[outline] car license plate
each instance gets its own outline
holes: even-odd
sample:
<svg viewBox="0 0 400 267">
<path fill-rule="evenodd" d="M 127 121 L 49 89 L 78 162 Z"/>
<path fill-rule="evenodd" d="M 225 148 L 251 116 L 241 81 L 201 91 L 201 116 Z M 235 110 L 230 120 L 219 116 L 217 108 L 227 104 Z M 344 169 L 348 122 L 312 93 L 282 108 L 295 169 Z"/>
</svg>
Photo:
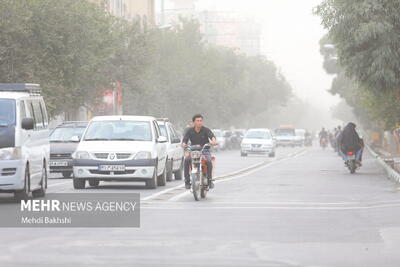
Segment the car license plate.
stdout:
<svg viewBox="0 0 400 267">
<path fill-rule="evenodd" d="M 50 161 L 50 166 L 68 166 L 68 162 L 53 161 Z"/>
<path fill-rule="evenodd" d="M 99 165 L 98 170 L 101 171 L 125 171 L 126 168 L 125 165 Z"/>
</svg>

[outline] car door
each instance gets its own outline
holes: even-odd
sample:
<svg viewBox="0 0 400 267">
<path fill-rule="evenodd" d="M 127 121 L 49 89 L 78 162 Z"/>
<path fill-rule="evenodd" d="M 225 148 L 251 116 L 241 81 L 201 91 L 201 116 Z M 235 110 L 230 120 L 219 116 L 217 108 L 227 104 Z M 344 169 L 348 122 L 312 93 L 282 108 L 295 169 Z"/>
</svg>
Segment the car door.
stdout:
<svg viewBox="0 0 400 267">
<path fill-rule="evenodd" d="M 152 122 L 154 130 L 155 144 L 157 152 L 158 158 L 158 175 L 161 175 L 165 168 L 166 162 L 166 154 L 167 156 L 166 148 L 166 144 L 164 143 L 160 143 L 157 141 L 158 139 L 161 135 L 159 127 L 157 122 L 155 121 Z"/>
<path fill-rule="evenodd" d="M 173 160 L 174 158 L 173 165 L 173 170 L 176 170 L 180 168 L 181 162 L 183 155 L 183 150 L 180 143 L 181 141 L 179 137 L 179 136 L 175 130 L 175 129 L 172 124 L 168 124 L 168 130 L 170 133 L 171 142 L 171 146 L 173 151 Z"/>
<path fill-rule="evenodd" d="M 31 117 L 34 121 L 34 129 L 30 132 L 28 137 L 29 139 L 30 152 L 29 157 L 30 174 L 31 180 L 31 188 L 35 187 L 39 182 L 41 178 L 42 167 L 41 156 L 42 154 L 40 149 L 41 142 L 40 138 L 41 132 L 44 126 L 43 123 L 43 119 L 42 115 L 40 111 L 40 105 L 37 99 L 33 99 L 28 101 L 28 109 Z"/>
</svg>

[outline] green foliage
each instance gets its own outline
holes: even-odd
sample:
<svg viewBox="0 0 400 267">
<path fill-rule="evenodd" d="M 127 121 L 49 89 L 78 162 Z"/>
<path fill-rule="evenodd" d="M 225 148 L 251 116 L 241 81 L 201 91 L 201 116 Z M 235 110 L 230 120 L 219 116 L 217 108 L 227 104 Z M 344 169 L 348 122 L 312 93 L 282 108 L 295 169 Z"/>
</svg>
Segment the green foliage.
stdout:
<svg viewBox="0 0 400 267">
<path fill-rule="evenodd" d="M 338 57 L 339 68 L 334 71 L 326 67 L 328 73 L 337 74 L 333 82 L 331 92 L 342 96 L 350 106 L 354 107 L 354 112 L 365 125 L 372 128 L 378 127 L 391 128 L 399 124 L 400 120 L 400 106 L 399 102 L 400 78 L 400 2 L 389 0 L 357 0 L 353 1 L 341 0 L 325 0 L 315 9 L 315 13 L 321 16 L 323 26 L 330 31 L 328 35 L 321 40 L 321 53 L 325 59 L 324 65 L 329 66 L 327 52 L 322 49 L 324 43 L 333 44 Z"/>
<path fill-rule="evenodd" d="M 95 5 L 86 1 L 64 0 L 3 0 L 0 5 L 0 67 L 0 82 L 36 82 L 42 85 L 51 113 L 74 110 L 97 96 L 97 89 L 102 88 L 110 83 L 109 61 L 113 56 L 118 47 L 117 39 L 113 29 L 118 25 L 117 21 Z"/>
<path fill-rule="evenodd" d="M 376 92 L 389 91 L 397 91 L 400 85 L 400 1 L 386 0 L 356 0 L 352 1 L 342 0 L 325 0 L 321 5 L 316 8 L 316 13 L 321 16 L 323 25 L 329 30 L 329 36 L 337 50 L 340 63 L 349 77 L 353 77 L 369 90 Z"/>
</svg>

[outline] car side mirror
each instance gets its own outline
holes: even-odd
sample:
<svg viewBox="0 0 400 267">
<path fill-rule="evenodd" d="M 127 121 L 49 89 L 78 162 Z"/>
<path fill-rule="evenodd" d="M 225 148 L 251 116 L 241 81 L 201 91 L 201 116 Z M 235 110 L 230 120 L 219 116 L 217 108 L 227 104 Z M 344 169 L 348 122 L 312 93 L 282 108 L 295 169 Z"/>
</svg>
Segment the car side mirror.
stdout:
<svg viewBox="0 0 400 267">
<path fill-rule="evenodd" d="M 75 142 L 79 142 L 80 141 L 80 137 L 78 136 L 72 136 L 70 139 L 70 141 Z"/>
<path fill-rule="evenodd" d="M 166 143 L 167 141 L 167 137 L 163 136 L 159 136 L 157 140 L 158 143 Z"/>
<path fill-rule="evenodd" d="M 24 118 L 22 121 L 21 125 L 22 129 L 27 130 L 33 130 L 34 128 L 34 122 L 32 118 Z"/>
</svg>

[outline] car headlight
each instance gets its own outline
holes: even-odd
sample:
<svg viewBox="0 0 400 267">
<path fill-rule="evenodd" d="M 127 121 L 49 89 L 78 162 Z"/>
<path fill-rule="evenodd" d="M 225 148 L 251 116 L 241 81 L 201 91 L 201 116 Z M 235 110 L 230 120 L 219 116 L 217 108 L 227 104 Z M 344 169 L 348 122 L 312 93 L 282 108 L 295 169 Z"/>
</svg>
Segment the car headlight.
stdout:
<svg viewBox="0 0 400 267">
<path fill-rule="evenodd" d="M 21 149 L 20 147 L 17 147 L 13 148 L 6 148 L 0 149 L 0 160 L 17 160 L 21 158 Z"/>
<path fill-rule="evenodd" d="M 89 153 L 85 151 L 75 151 L 77 152 L 73 153 L 72 157 L 75 159 L 89 159 L 90 157 Z"/>
<path fill-rule="evenodd" d="M 134 159 L 136 160 L 143 159 L 151 159 L 152 157 L 151 152 L 145 151 L 140 151 L 142 152 L 138 152 L 135 157 Z"/>
<path fill-rule="evenodd" d="M 242 143 L 241 146 L 244 147 L 250 147 L 250 144 L 246 143 Z"/>
</svg>

